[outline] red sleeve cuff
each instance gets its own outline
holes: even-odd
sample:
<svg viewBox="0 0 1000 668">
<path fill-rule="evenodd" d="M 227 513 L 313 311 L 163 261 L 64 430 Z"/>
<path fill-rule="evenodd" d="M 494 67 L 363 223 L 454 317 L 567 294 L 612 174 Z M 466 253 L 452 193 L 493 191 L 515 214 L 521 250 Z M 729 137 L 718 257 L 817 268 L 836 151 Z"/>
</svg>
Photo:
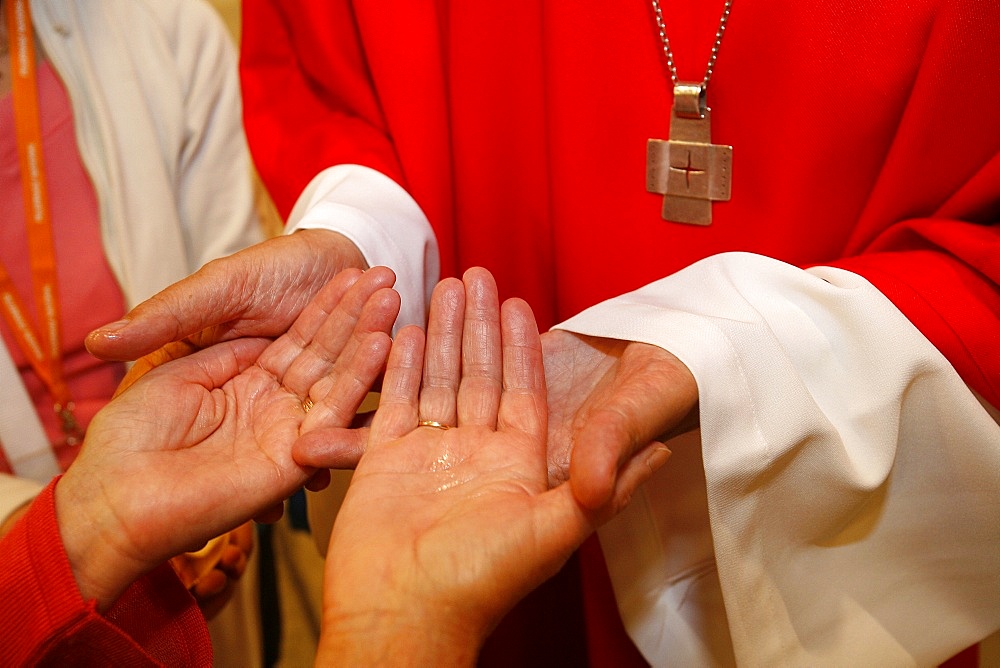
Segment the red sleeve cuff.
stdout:
<svg viewBox="0 0 1000 668">
<path fill-rule="evenodd" d="M 132 585 L 105 616 L 97 613 L 94 601 L 84 601 L 78 589 L 58 530 L 54 501 L 57 477 L 34 501 L 26 514 L 0 542 L 0 597 L 5 603 L 0 609 L 0 665 L 46 664 L 87 666 L 124 665 L 142 666 L 211 664 L 211 645 L 205 622 L 194 600 L 181 584 L 168 565 L 164 564 Z"/>
</svg>

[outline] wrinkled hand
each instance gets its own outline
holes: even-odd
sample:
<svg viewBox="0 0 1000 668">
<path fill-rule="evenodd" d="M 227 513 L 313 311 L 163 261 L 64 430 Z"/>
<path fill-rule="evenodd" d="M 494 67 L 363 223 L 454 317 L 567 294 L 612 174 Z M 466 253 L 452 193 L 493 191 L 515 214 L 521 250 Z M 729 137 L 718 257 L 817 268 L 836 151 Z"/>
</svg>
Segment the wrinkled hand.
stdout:
<svg viewBox="0 0 1000 668">
<path fill-rule="evenodd" d="M 688 368 L 668 351 L 648 344 L 581 335 L 554 329 L 541 335 L 548 396 L 548 436 L 549 480 L 552 487 L 569 479 L 577 501 L 587 508 L 615 515 L 631 500 L 622 490 L 635 489 L 634 481 L 621 479 L 625 469 L 659 455 L 666 437 L 697 427 L 698 388 Z M 462 321 L 434 315 L 454 308 L 454 291 L 441 291 L 432 297 L 424 366 L 424 384 L 419 397 L 421 417 L 430 415 L 453 424 L 456 414 L 455 398 L 459 377 L 450 370 L 451 354 L 462 346 Z M 364 451 L 367 441 L 366 429 L 314 431 L 304 436 L 296 445 L 302 463 L 329 468 L 353 468 Z"/>
<path fill-rule="evenodd" d="M 687 367 L 668 351 L 648 344 L 578 335 L 561 330 L 552 330 L 541 336 L 548 390 L 549 416 L 549 477 L 554 484 L 569 479 L 578 503 L 593 510 L 607 507 L 613 513 L 629 500 L 619 489 L 624 469 L 634 462 L 643 460 L 662 446 L 661 440 L 668 434 L 696 426 L 698 393 L 694 379 Z"/>
<path fill-rule="evenodd" d="M 578 506 L 568 485 L 549 489 L 546 459 L 546 404 L 540 340 L 530 308 L 521 300 L 510 300 L 500 309 L 493 277 L 483 269 L 468 270 L 462 283 L 454 279 L 441 282 L 433 294 L 427 342 L 418 328 L 404 328 L 394 342 L 366 452 L 360 461 L 334 527 L 327 558 L 320 662 L 371 663 L 402 655 L 416 663 L 451 665 L 472 660 L 482 640 L 503 614 L 531 589 L 555 573 L 603 517 Z M 298 442 L 295 454 L 302 462 L 324 457 L 319 443 Z M 636 485 L 649 475 L 649 466 L 627 467 L 626 479 Z M 418 419 L 451 424 L 450 430 L 417 426 Z"/>
<path fill-rule="evenodd" d="M 153 369 L 101 411 L 92 422 L 79 457 L 56 487 L 56 507 L 64 542 L 82 592 L 97 598 L 100 605 L 110 604 L 130 581 L 175 554 L 200 548 L 208 539 L 229 531 L 252 517 L 272 515 L 272 509 L 311 478 L 313 470 L 299 465 L 291 458 L 291 445 L 310 424 L 346 426 L 382 368 L 390 343 L 388 332 L 399 308 L 399 296 L 390 288 L 395 276 L 386 268 L 375 268 L 363 274 L 355 269 L 341 273 L 323 289 L 284 335 L 275 341 L 247 338 L 222 343 Z M 302 407 L 307 396 L 316 404 L 307 416 Z"/>
<path fill-rule="evenodd" d="M 367 268 L 363 257 L 351 241 L 339 234 L 325 230 L 302 230 L 293 234 L 270 239 L 227 257 L 210 262 L 197 272 L 167 288 L 136 307 L 120 321 L 94 331 L 85 339 L 88 350 L 97 357 L 108 360 L 136 360 L 172 342 L 188 339 L 197 349 L 218 342 L 243 337 L 275 337 L 283 334 L 315 294 L 340 271 L 346 268 Z"/>
</svg>

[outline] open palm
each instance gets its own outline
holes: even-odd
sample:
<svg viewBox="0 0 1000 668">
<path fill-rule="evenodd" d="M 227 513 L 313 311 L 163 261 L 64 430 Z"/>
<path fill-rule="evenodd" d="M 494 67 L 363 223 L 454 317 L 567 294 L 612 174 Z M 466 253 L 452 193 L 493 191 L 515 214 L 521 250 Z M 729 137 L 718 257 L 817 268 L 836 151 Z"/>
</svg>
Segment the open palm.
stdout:
<svg viewBox="0 0 1000 668">
<path fill-rule="evenodd" d="M 381 369 L 389 348 L 389 331 L 398 307 L 398 295 L 389 289 L 393 274 L 386 269 L 345 272 L 325 287 L 285 335 L 275 341 L 245 338 L 223 343 L 152 369 L 94 418 L 81 454 L 57 487 L 57 509 L 71 527 L 75 518 L 97 527 L 121 570 L 133 577 L 181 551 L 192 549 L 279 503 L 309 479 L 314 470 L 300 466 L 291 457 L 291 446 L 310 420 L 323 426 L 346 426 Z M 302 403 L 309 397 L 315 413 L 307 416 Z M 107 574 L 108 582 L 122 579 L 116 574 Z"/>
<path fill-rule="evenodd" d="M 464 646 L 475 648 L 500 617 L 525 594 L 557 571 L 577 546 L 593 531 L 597 518 L 578 506 L 568 485 L 549 488 L 546 458 L 547 413 L 540 341 L 530 308 L 521 300 L 508 300 L 500 310 L 492 277 L 483 269 L 467 271 L 463 284 L 454 279 L 442 282 L 433 295 L 427 341 L 416 327 L 402 330 L 394 343 L 367 449 L 358 466 L 334 527 L 328 552 L 324 601 L 324 639 L 320 655 L 341 660 L 380 660 L 375 656 L 343 655 L 350 633 L 405 634 L 405 629 L 433 629 L 434 639 L 421 632 L 419 647 L 406 647 L 407 652 L 453 651 Z M 368 628 L 360 620 L 374 610 L 378 621 Z M 418 421 L 434 421 L 451 427 L 417 426 Z M 447 387 L 455 388 L 451 402 L 442 397 Z M 370 635 L 369 649 L 380 646 Z"/>
</svg>

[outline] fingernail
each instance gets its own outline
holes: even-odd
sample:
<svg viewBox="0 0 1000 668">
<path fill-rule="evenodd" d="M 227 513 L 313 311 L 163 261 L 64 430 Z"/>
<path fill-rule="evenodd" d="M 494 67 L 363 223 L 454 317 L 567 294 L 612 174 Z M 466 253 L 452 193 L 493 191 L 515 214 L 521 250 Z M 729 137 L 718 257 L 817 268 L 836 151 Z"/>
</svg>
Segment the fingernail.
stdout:
<svg viewBox="0 0 1000 668">
<path fill-rule="evenodd" d="M 664 447 L 658 447 L 646 458 L 646 463 L 651 473 L 655 472 L 664 465 L 672 454 L 668 448 Z"/>
<path fill-rule="evenodd" d="M 131 321 L 122 319 L 111 322 L 99 328 L 103 332 L 116 332 L 121 329 Z"/>
<path fill-rule="evenodd" d="M 104 325 L 92 331 L 90 336 L 95 336 L 109 338 L 115 338 L 118 333 L 131 323 L 129 320 L 124 319 Z"/>
</svg>

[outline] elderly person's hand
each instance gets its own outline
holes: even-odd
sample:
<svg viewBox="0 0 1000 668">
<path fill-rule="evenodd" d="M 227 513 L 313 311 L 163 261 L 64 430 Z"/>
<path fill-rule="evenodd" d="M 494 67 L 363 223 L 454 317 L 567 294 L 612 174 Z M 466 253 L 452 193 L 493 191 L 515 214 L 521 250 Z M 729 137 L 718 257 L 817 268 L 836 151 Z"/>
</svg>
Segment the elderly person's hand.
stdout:
<svg viewBox="0 0 1000 668">
<path fill-rule="evenodd" d="M 326 426 L 349 425 L 356 409 L 382 370 L 390 346 L 389 329 L 400 304 L 388 269 L 377 268 L 363 274 L 357 270 L 342 273 L 322 289 L 285 334 L 274 341 L 248 337 L 222 343 L 154 368 L 116 398 L 94 418 L 79 457 L 56 486 L 55 501 L 61 535 L 83 597 L 96 598 L 100 609 L 109 606 L 132 580 L 178 553 L 200 548 L 208 539 L 232 530 L 252 517 L 280 517 L 280 502 L 311 479 L 315 471 L 292 460 L 292 445 L 312 419 Z"/>
<path fill-rule="evenodd" d="M 354 244 L 344 236 L 327 230 L 301 230 L 296 233 L 267 240 L 229 256 L 212 261 L 192 275 L 170 286 L 131 310 L 124 319 L 93 331 L 86 340 L 87 350 L 103 360 L 136 360 L 173 342 L 186 341 L 196 349 L 241 337 L 276 337 L 283 334 L 322 287 L 342 270 L 350 268 L 367 269 L 365 260 Z"/>
<path fill-rule="evenodd" d="M 579 503 L 591 510 L 615 514 L 630 500 L 620 489 L 619 478 L 628 467 L 658 457 L 666 449 L 663 443 L 668 437 L 697 426 L 698 389 L 693 376 L 684 364 L 667 350 L 643 343 L 586 336 L 556 329 L 540 335 L 547 383 L 548 425 L 548 462 L 550 486 L 569 480 Z M 420 416 L 430 416 L 455 423 L 457 378 L 448 356 L 462 345 L 462 325 L 433 315 L 449 306 L 444 300 L 454 298 L 449 290 L 432 297 L 423 385 L 420 394 Z M 305 460 L 317 467 L 353 469 L 366 445 L 364 430 L 308 433 L 299 444 Z"/>
</svg>

